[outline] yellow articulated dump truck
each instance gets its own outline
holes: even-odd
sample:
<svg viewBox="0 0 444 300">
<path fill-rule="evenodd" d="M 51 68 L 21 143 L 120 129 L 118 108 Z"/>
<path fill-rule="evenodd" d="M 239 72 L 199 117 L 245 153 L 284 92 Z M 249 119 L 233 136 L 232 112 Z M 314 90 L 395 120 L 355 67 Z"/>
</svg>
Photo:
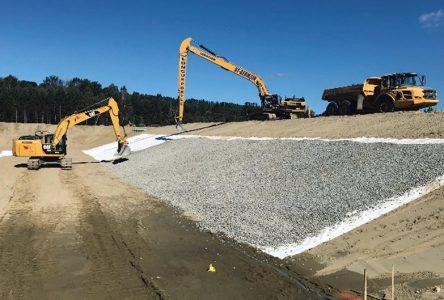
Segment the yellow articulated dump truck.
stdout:
<svg viewBox="0 0 444 300">
<path fill-rule="evenodd" d="M 328 116 L 335 115 L 350 115 L 358 113 L 381 112 L 387 112 L 413 110 L 417 110 L 438 104 L 437 93 L 435 89 L 424 87 L 426 79 L 424 75 L 420 76 L 415 73 L 397 73 L 395 74 L 390 74 L 379 77 L 373 77 L 367 78 L 363 84 L 358 84 L 342 87 L 324 90 L 322 99 L 329 102 L 327 106 L 325 114 Z"/>
</svg>

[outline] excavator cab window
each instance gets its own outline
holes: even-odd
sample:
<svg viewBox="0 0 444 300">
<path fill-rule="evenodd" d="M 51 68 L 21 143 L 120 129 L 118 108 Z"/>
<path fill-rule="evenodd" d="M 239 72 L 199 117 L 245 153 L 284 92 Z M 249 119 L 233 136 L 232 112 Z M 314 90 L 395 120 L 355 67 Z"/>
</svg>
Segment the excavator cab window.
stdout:
<svg viewBox="0 0 444 300">
<path fill-rule="evenodd" d="M 67 144 L 66 142 L 67 138 L 66 133 L 62 138 L 60 144 L 59 143 L 60 147 L 60 151 L 64 153 L 66 156 L 67 151 L 65 150 L 67 149 L 66 144 Z"/>
<path fill-rule="evenodd" d="M 50 144 L 54 135 L 55 134 L 46 134 L 48 135 L 44 135 L 44 143 L 46 144 Z"/>
<path fill-rule="evenodd" d="M 275 105 L 279 105 L 282 101 L 282 97 L 276 94 L 273 94 L 271 98 L 272 104 Z"/>
</svg>

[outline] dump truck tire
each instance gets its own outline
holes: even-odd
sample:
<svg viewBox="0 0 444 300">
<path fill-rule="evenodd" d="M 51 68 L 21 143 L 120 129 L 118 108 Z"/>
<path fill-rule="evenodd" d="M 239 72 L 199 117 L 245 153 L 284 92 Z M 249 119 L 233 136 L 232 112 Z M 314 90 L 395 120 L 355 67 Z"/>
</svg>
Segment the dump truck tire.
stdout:
<svg viewBox="0 0 444 300">
<path fill-rule="evenodd" d="M 341 115 L 350 115 L 351 113 L 351 103 L 347 100 L 343 100 L 345 101 L 342 101 L 338 109 L 338 114 Z"/>
<path fill-rule="evenodd" d="M 326 115 L 328 116 L 332 116 L 337 114 L 338 112 L 338 104 L 335 102 L 329 102 L 329 103 L 326 109 Z"/>
<path fill-rule="evenodd" d="M 379 112 L 383 113 L 388 112 L 394 112 L 395 107 L 394 106 L 393 100 L 386 98 L 382 99 L 381 100 L 378 108 Z"/>
</svg>

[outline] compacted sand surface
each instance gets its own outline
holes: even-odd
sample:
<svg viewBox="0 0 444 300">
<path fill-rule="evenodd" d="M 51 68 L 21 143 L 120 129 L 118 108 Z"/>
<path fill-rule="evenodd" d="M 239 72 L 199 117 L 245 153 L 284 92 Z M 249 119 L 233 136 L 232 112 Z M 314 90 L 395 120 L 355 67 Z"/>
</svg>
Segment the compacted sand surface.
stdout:
<svg viewBox="0 0 444 300">
<path fill-rule="evenodd" d="M 279 260 L 219 235 L 200 231 L 191 217 L 164 204 L 145 191 L 129 184 L 100 163 L 85 155 L 80 151 L 114 141 L 112 129 L 104 126 L 88 127 L 79 126 L 70 130 L 68 137 L 69 152 L 74 162 L 73 170 L 67 171 L 49 167 L 36 171 L 27 171 L 24 158 L 0 157 L 0 295 L 1 299 L 57 298 L 70 299 L 137 298 L 205 299 L 250 298 L 307 299 L 328 296 L 337 297 L 341 291 L 362 290 L 362 272 L 365 267 L 369 272 L 371 293 L 381 296 L 390 284 L 389 272 L 395 263 L 398 299 L 437 299 L 443 295 L 431 290 L 444 284 L 444 231 L 444 192 L 441 188 L 391 213 L 297 256 Z M 345 117 L 324 117 L 305 120 L 294 120 L 216 124 L 184 124 L 191 134 L 226 136 L 301 137 L 345 138 L 356 137 L 423 138 L 444 138 L 444 112 L 429 113 L 413 112 Z M 0 123 L 0 151 L 11 149 L 11 138 L 30 133 L 37 129 L 53 131 L 55 127 L 42 124 L 14 124 Z M 147 128 L 144 133 L 177 134 L 174 126 Z M 216 267 L 216 273 L 206 272 L 210 262 Z"/>
<path fill-rule="evenodd" d="M 198 229 L 195 223 L 136 187 L 128 185 L 100 163 L 84 155 L 81 150 L 113 141 L 112 127 L 75 127 L 69 132 L 69 152 L 73 160 L 73 170 L 67 171 L 52 167 L 46 167 L 36 171 L 27 171 L 25 158 L 0 157 L 0 299 L 239 299 L 278 298 L 315 299 L 318 293 L 313 284 L 305 280 L 297 274 L 289 272 L 277 261 L 253 249 Z M 32 133 L 36 128 L 54 130 L 53 126 L 26 124 L 0 124 L 0 149 L 10 149 L 10 138 Z M 206 272 L 211 263 L 217 268 L 215 273 Z"/>
<path fill-rule="evenodd" d="M 319 117 L 308 119 L 299 119 L 268 121 L 264 122 L 260 121 L 256 121 L 225 123 L 204 123 L 184 124 L 185 129 L 190 130 L 190 134 L 221 136 L 242 136 L 247 137 L 251 136 L 266 137 L 311 137 L 332 138 L 373 137 L 398 138 L 444 138 L 444 110 L 431 113 L 415 112 L 398 112 L 387 114 L 376 114 L 349 116 Z M 167 126 L 163 127 L 152 127 L 144 132 L 151 133 L 173 134 L 177 132 L 174 126 Z"/>
</svg>

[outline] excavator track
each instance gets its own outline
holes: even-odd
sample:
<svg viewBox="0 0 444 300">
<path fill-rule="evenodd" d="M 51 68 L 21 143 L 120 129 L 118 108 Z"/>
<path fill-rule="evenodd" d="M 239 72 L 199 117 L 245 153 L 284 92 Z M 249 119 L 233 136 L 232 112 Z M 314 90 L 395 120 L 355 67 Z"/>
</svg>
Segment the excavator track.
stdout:
<svg viewBox="0 0 444 300">
<path fill-rule="evenodd" d="M 63 157 L 65 158 L 60 159 L 60 165 L 63 170 L 71 170 L 72 168 L 72 158 L 71 158 Z"/>
<path fill-rule="evenodd" d="M 28 170 L 38 170 L 42 164 L 42 160 L 39 158 L 30 158 L 28 161 L 27 166 Z"/>
</svg>

